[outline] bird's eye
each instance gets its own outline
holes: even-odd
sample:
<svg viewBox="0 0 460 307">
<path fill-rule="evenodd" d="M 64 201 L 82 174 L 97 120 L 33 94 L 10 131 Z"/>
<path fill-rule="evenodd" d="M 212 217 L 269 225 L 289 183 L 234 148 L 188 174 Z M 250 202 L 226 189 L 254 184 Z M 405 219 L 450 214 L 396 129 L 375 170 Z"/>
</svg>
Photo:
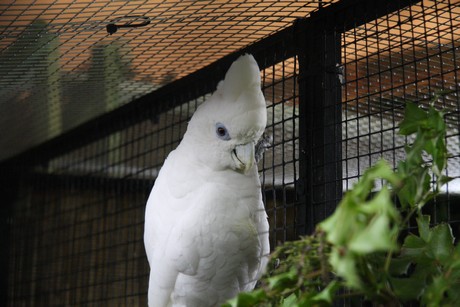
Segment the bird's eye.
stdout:
<svg viewBox="0 0 460 307">
<path fill-rule="evenodd" d="M 223 140 L 230 140 L 230 137 L 228 132 L 226 128 L 223 124 L 219 123 L 217 123 L 216 126 L 216 134 L 218 137 L 219 138 Z"/>
<path fill-rule="evenodd" d="M 225 136 L 227 132 L 226 132 L 225 128 L 221 127 L 218 127 L 217 130 L 217 134 L 221 137 Z"/>
</svg>

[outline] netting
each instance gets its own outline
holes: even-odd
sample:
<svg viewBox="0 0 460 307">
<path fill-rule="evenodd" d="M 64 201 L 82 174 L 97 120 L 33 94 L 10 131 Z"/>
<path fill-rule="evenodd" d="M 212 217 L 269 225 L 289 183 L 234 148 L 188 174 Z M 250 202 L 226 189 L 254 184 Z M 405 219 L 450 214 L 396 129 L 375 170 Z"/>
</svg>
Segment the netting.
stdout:
<svg viewBox="0 0 460 307">
<path fill-rule="evenodd" d="M 11 277 L 9 288 L 11 302 L 18 303 L 35 302 L 40 305 L 56 305 L 64 301 L 72 305 L 145 305 L 149 269 L 143 246 L 143 227 L 145 204 L 151 187 L 165 158 L 178 144 L 185 130 L 188 121 L 198 105 L 206 99 L 205 95 L 96 141 L 51 160 L 47 164 L 36 167 L 27 187 L 27 197 L 18 201 L 13 210 L 14 222 L 10 236 L 16 239 L 10 245 L 10 268 L 20 273 Z M 271 245 L 295 238 L 295 181 L 297 164 L 296 143 L 298 138 L 297 125 L 296 59 L 292 58 L 262 71 L 263 89 L 267 98 L 268 120 L 267 135 L 272 136 L 272 144 L 261 163 L 261 175 L 264 188 L 264 198 L 271 223 Z M 21 256 L 27 254 L 27 261 Z"/>
<path fill-rule="evenodd" d="M 426 106 L 434 100 L 435 107 L 446 110 L 447 135 L 446 140 L 447 148 L 449 153 L 447 175 L 455 179 L 445 186 L 441 195 L 436 198 L 427 210 L 432 212 L 434 222 L 449 221 L 457 234 L 459 214 L 455 204 L 459 202 L 460 187 L 459 100 L 458 58 L 460 43 L 460 34 L 457 29 L 460 24 L 460 11 L 457 3 L 447 1 L 424 1 L 389 14 L 346 32 L 342 35 L 342 56 L 345 82 L 342 93 L 344 105 L 342 116 L 342 141 L 343 188 L 348 189 L 356 182 L 365 169 L 383 158 L 396 167 L 397 163 L 405 157 L 404 145 L 412 141 L 398 134 L 398 125 L 402 118 L 405 102 L 411 101 Z"/>
<path fill-rule="evenodd" d="M 96 116 L 107 112 L 198 70 L 225 56 L 291 25 L 295 19 L 307 16 L 313 11 L 330 4 L 333 0 L 307 1 L 262 1 L 256 0 L 226 1 L 96 1 L 36 0 L 32 1 L 1 1 L 0 11 L 0 130 L 9 129 L 9 135 L 0 139 L 0 159 L 5 159 L 52 138 Z M 140 27 L 119 28 L 116 33 L 109 35 L 106 29 L 107 25 L 141 25 L 145 17 L 150 24 Z"/>
<path fill-rule="evenodd" d="M 99 111 L 106 114 L 78 127 L 2 166 L 3 191 L 6 201 L 3 210 L 1 243 L 8 247 L 0 267 L 6 291 L 5 304 L 9 306 L 48 306 L 59 305 L 118 306 L 145 305 L 149 269 L 143 246 L 143 229 L 145 202 L 164 159 L 178 144 L 194 111 L 211 93 L 229 65 L 240 53 L 253 52 L 261 68 L 262 88 L 266 99 L 268 119 L 266 134 L 273 140 L 259 164 L 263 198 L 269 218 L 271 247 L 313 231 L 315 226 L 333 210 L 345 191 L 351 188 L 367 168 L 383 157 L 394 166 L 404 157 L 404 146 L 412 141 L 397 134 L 405 102 L 410 100 L 425 107 L 437 93 L 436 107 L 446 109 L 448 158 L 447 175 L 454 178 L 426 208 L 434 223 L 449 221 L 457 237 L 460 232 L 459 200 L 460 196 L 459 102 L 460 4 L 455 1 L 402 1 L 397 2 L 375 1 L 344 1 L 328 6 L 309 17 L 275 34 L 270 27 L 263 31 L 246 25 L 242 30 L 226 23 L 242 16 L 241 22 L 250 22 L 245 13 L 230 15 L 222 11 L 231 2 L 219 4 L 209 14 L 224 15 L 224 21 L 213 17 L 205 23 L 229 28 L 224 40 L 229 53 L 248 44 L 243 37 L 249 33 L 267 37 L 227 57 L 217 52 L 205 60 L 191 50 L 212 39 L 198 31 L 194 41 L 178 48 L 188 55 L 174 67 L 182 72 L 169 75 L 165 69 L 151 80 L 166 80 L 159 89 L 111 112 L 103 102 Z M 138 83 L 125 83 L 128 94 L 117 88 L 121 71 L 109 55 L 123 50 L 112 47 L 95 49 L 93 55 L 74 64 L 73 72 L 79 71 L 93 59 L 101 59 L 101 68 L 88 68 L 85 79 L 71 78 L 67 99 L 92 100 L 83 90 L 89 86 L 102 91 L 97 99 L 107 102 L 129 100 L 142 94 Z M 66 28 L 55 19 L 55 30 L 65 37 L 71 29 L 94 40 L 87 32 L 107 24 L 101 21 L 83 27 L 75 24 Z M 8 91 L 31 95 L 40 101 L 33 84 L 27 89 L 27 76 L 18 79 Z M 106 14 L 120 3 L 80 5 L 91 12 L 86 18 Z M 69 103 L 60 114 L 72 121 L 86 108 Z M 284 10 L 269 2 L 256 16 L 265 22 L 276 22 L 263 14 Z M 157 65 L 142 55 L 144 49 L 137 49 L 135 60 L 146 67 L 145 75 Z M 163 37 L 158 44 L 175 45 L 167 37 L 181 38 L 188 35 L 184 27 Z M 170 20 L 190 25 L 205 18 L 176 16 Z M 143 29 L 122 29 L 124 38 L 142 34 Z M 289 8 L 292 19 L 306 7 L 299 3 Z M 4 116 L 3 124 L 15 122 L 14 112 Z M 162 53 L 144 41 L 145 52 Z M 127 14 L 140 7 L 134 1 L 122 14 Z M 55 81 L 43 86 L 53 93 Z M 2 23 L 13 32 L 14 22 Z M 68 50 L 81 54 L 78 44 Z M 14 44 L 20 40 L 9 39 L 1 44 Z M 32 12 L 23 23 L 28 24 L 36 12 Z M 238 3 L 240 11 L 250 8 Z M 184 11 L 181 6 L 171 10 Z M 87 118 L 95 116 L 92 110 Z M 13 74 L 22 75 L 18 69 Z"/>
</svg>

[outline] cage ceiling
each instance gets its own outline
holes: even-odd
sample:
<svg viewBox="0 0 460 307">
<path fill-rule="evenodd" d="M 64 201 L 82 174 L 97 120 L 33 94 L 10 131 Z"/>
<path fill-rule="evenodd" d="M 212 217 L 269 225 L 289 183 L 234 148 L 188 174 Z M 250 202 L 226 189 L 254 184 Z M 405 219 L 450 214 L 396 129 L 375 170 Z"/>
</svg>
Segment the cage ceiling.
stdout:
<svg viewBox="0 0 460 307">
<path fill-rule="evenodd" d="M 299 1 L 220 0 L 216 1 L 99 1 L 37 0 L 33 1 L 1 1 L 0 6 L 0 132 L 0 160 L 10 157 L 56 136 L 98 115 L 105 113 L 191 73 L 225 56 L 291 25 L 295 19 L 307 16 L 314 11 L 335 1 L 331 0 Z"/>
</svg>

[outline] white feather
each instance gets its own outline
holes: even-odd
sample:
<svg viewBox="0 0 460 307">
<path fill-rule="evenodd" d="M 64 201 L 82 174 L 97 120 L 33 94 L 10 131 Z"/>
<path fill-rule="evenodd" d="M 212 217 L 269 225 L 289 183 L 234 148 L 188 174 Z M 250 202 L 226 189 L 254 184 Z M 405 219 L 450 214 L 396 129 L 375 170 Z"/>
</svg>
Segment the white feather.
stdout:
<svg viewBox="0 0 460 307">
<path fill-rule="evenodd" d="M 266 265 L 269 248 L 267 219 L 262 200 L 256 163 L 251 165 L 249 170 L 239 168 L 232 154 L 236 146 L 244 144 L 255 144 L 265 129 L 266 121 L 265 103 L 260 87 L 260 73 L 253 56 L 245 55 L 232 64 L 224 80 L 211 98 L 200 106 L 191 119 L 187 131 L 177 149 L 170 153 L 161 170 L 149 197 L 146 208 L 144 241 L 150 268 L 148 299 L 151 307 L 176 306 L 198 307 L 217 306 L 241 292 L 253 289 L 257 280 Z M 229 140 L 221 140 L 216 134 L 216 123 L 226 126 L 229 134 Z"/>
</svg>

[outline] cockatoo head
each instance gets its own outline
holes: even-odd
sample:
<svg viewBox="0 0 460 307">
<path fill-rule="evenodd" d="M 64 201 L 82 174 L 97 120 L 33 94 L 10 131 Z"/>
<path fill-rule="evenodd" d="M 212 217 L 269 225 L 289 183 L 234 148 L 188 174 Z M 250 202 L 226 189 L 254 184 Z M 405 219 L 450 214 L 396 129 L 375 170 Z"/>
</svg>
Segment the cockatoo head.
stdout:
<svg viewBox="0 0 460 307">
<path fill-rule="evenodd" d="M 193 154 L 199 161 L 216 170 L 232 169 L 245 174 L 253 166 L 255 161 L 254 157 L 255 145 L 260 138 L 265 129 L 267 120 L 266 105 L 261 89 L 260 70 L 252 55 L 243 55 L 234 62 L 226 73 L 224 80 L 219 83 L 217 89 L 209 99 L 199 106 L 189 123 L 183 142 L 193 147 Z"/>
</svg>

